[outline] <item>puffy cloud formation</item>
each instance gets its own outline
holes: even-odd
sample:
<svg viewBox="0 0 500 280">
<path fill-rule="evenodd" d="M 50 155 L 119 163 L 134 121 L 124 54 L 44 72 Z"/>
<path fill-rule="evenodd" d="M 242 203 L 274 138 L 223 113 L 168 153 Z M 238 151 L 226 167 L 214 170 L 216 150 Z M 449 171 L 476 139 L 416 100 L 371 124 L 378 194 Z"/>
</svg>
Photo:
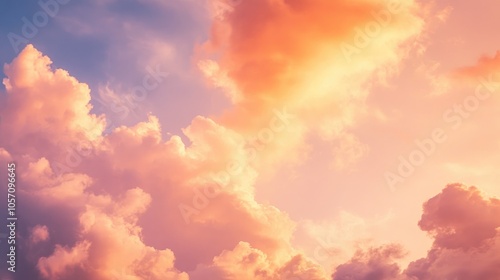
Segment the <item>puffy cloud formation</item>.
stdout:
<svg viewBox="0 0 500 280">
<path fill-rule="evenodd" d="M 51 256 L 47 257 L 41 257 L 38 262 L 38 267 L 41 273 L 42 277 L 50 279 L 55 279 L 63 277 L 66 269 L 76 266 L 81 265 L 82 261 L 86 260 L 88 257 L 88 252 L 90 244 L 86 242 L 76 244 L 73 248 L 64 248 L 57 244 L 54 252 Z"/>
<path fill-rule="evenodd" d="M 2 140 L 2 144 L 9 147 L 9 152 L 15 152 L 17 147 L 23 147 L 29 149 L 29 154 L 34 157 L 38 157 L 43 150 L 53 154 L 60 154 L 67 144 L 74 144 L 76 139 L 87 139 L 92 142 L 100 136 L 104 127 L 104 119 L 89 113 L 92 107 L 89 103 L 90 99 L 90 90 L 87 85 L 79 82 L 66 71 L 61 69 L 50 70 L 51 60 L 36 50 L 32 45 L 28 45 L 12 62 L 4 67 L 4 71 L 8 78 L 4 79 L 3 83 L 6 88 L 7 96 L 0 104 L 0 110 L 2 114 L 2 128 L 7 131 Z M 36 122 L 28 118 L 37 118 Z"/>
<path fill-rule="evenodd" d="M 426 202 L 424 206 L 424 213 L 419 224 L 422 229 L 430 233 L 434 238 L 434 243 L 426 258 L 418 260 L 410 264 L 405 273 L 418 279 L 430 280 L 439 279 L 480 279 L 491 280 L 500 278 L 500 200 L 495 198 L 488 199 L 481 196 L 477 188 L 455 184 L 447 187 L 440 194 Z"/>
<path fill-rule="evenodd" d="M 2 102 L 2 120 L 9 120 L 8 126 L 27 129 L 11 129 L 9 135 L 0 139 L 2 164 L 16 158 L 19 179 L 24 187 L 18 191 L 24 202 L 18 206 L 30 235 L 20 247 L 23 265 L 37 269 L 19 272 L 27 279 L 177 279 L 189 279 L 189 274 L 197 275 L 198 279 L 210 279 L 198 270 L 220 271 L 221 265 L 232 263 L 235 267 L 246 268 L 246 261 L 238 256 L 257 254 L 256 264 L 248 264 L 257 270 L 259 262 L 266 263 L 266 274 L 277 279 L 283 275 L 322 275 L 322 269 L 304 258 L 289 244 L 295 226 L 286 214 L 269 205 L 257 203 L 254 198 L 254 187 L 257 171 L 249 166 L 241 135 L 204 117 L 197 117 L 184 131 L 192 143 L 188 148 L 177 135 L 166 141 L 161 140 L 161 129 L 157 118 L 151 115 L 149 120 L 130 127 L 119 127 L 106 136 L 101 133 L 105 124 L 103 117 L 89 114 L 89 89 L 62 70 L 51 70 L 50 60 L 30 45 L 9 65 L 6 80 L 7 95 Z M 246 277 L 239 272 L 221 270 L 228 277 Z M 23 112 L 22 117 L 13 108 Z"/>
<path fill-rule="evenodd" d="M 280 1 L 261 0 L 242 2 L 229 13 L 214 21 L 211 38 L 202 48 L 204 70 L 223 86 L 230 86 L 235 107 L 220 121 L 198 116 L 183 131 L 191 143 L 187 147 L 178 135 L 164 141 L 161 136 L 161 126 L 156 116 L 131 127 L 120 127 L 104 135 L 105 117 L 91 114 L 90 89 L 62 69 L 51 69 L 51 60 L 29 45 L 4 69 L 7 78 L 3 81 L 7 93 L 0 104 L 3 130 L 10 132 L 0 139 L 2 163 L 14 158 L 19 164 L 19 177 L 26 186 L 21 192 L 26 202 L 19 209 L 26 214 L 26 231 L 43 224 L 44 228 L 31 232 L 32 247 L 26 246 L 22 261 L 37 269 L 22 272 L 25 278 L 74 279 L 187 279 L 190 274 L 201 279 L 211 279 L 201 271 L 240 279 L 257 275 L 263 278 L 301 277 L 307 279 L 324 279 L 323 269 L 305 258 L 290 245 L 295 225 L 285 213 L 270 205 L 259 203 L 254 199 L 256 176 L 267 167 L 257 163 L 290 158 L 305 136 L 309 125 L 329 139 L 353 120 L 352 100 L 362 100 L 367 93 L 359 81 L 367 81 L 374 71 L 398 62 L 403 42 L 420 32 L 421 21 L 416 15 L 417 5 L 410 0 L 398 4 L 379 1 Z M 370 26 L 384 32 L 369 35 Z M 222 54 L 218 60 L 211 60 L 217 51 Z M 296 32 L 287 32 L 290 26 L 296 26 Z M 380 50 L 394 49 L 381 55 Z M 248 148 L 248 139 L 255 146 Z M 354 80 L 359 86 L 351 88 Z"/>
<path fill-rule="evenodd" d="M 247 243 L 241 242 L 231 251 L 225 251 L 213 259 L 213 264 L 209 266 L 201 265 L 192 275 L 192 280 L 203 279 L 248 279 L 271 280 L 279 280 L 284 279 L 288 280 L 299 279 L 319 280 L 326 279 L 324 272 L 307 261 L 301 255 L 297 255 L 285 263 L 280 266 L 276 266 L 262 251 L 253 248 Z"/>
<path fill-rule="evenodd" d="M 220 18 L 215 19 L 210 40 L 200 48 L 200 66 L 216 85 L 227 88 L 234 106 L 221 118 L 196 117 L 183 131 L 188 142 L 175 135 L 164 141 L 159 119 L 151 114 L 147 120 L 134 125 L 118 127 L 108 134 L 103 133 L 107 118 L 91 113 L 89 87 L 61 69 L 51 69 L 51 60 L 29 44 L 4 70 L 6 93 L 0 100 L 2 135 L 0 139 L 0 165 L 16 159 L 22 199 L 18 209 L 24 220 L 20 227 L 19 265 L 26 268 L 16 274 L 23 279 L 142 279 L 211 280 L 215 279 L 326 280 L 328 272 L 291 246 L 296 225 L 284 211 L 255 199 L 255 187 L 259 174 L 268 170 L 267 162 L 291 160 L 310 131 L 315 131 L 327 140 L 341 136 L 339 149 L 332 149 L 344 159 L 333 163 L 340 168 L 359 158 L 364 151 L 363 144 L 342 130 L 355 121 L 358 109 L 362 109 L 373 74 L 386 75 L 404 56 L 408 40 L 417 35 L 422 27 L 418 4 L 411 0 L 387 2 L 375 0 L 340 1 L 318 0 L 256 0 L 242 2 Z M 497 276 L 497 225 L 495 218 L 498 201 L 485 201 L 474 189 L 451 186 L 426 204 L 420 225 L 437 239 L 427 258 L 412 263 L 403 273 L 394 262 L 402 256 L 402 249 L 392 245 L 360 252 L 349 262 L 338 267 L 333 279 L 443 279 L 456 275 L 473 258 L 485 260 L 466 271 L 471 280 Z M 482 218 L 471 223 L 471 216 L 461 213 L 470 207 Z M 443 210 L 448 208 L 463 214 L 454 216 Z M 482 233 L 471 232 L 474 227 L 482 228 Z"/>
<path fill-rule="evenodd" d="M 24 194 L 27 200 L 32 200 L 34 209 L 40 211 L 57 208 L 72 212 L 69 218 L 73 223 L 62 227 L 56 223 L 63 215 L 57 213 L 52 213 L 50 218 L 46 221 L 55 232 L 63 232 L 64 238 L 59 234 L 54 234 L 54 242 L 55 246 L 53 252 L 47 256 L 38 256 L 36 263 L 41 276 L 46 279 L 188 279 L 187 274 L 178 272 L 174 267 L 174 255 L 169 249 L 159 250 L 144 244 L 141 234 L 141 228 L 137 226 L 138 216 L 146 210 L 151 201 L 151 197 L 140 188 L 128 189 L 123 194 L 116 197 L 96 194 L 89 190 L 92 181 L 88 176 L 74 173 L 55 176 L 46 159 L 42 158 L 38 161 L 30 164 L 23 178 L 25 183 L 32 188 L 29 193 Z M 32 230 L 31 241 L 48 240 L 49 228 L 37 226 Z M 72 246 L 62 246 L 58 242 L 68 243 L 65 238 L 69 238 L 77 242 Z M 43 253 L 35 250 L 29 254 Z"/>
<path fill-rule="evenodd" d="M 336 280 L 347 279 L 364 279 L 368 280 L 383 279 L 427 280 L 450 279 L 459 279 L 470 280 L 477 279 L 492 280 L 500 278 L 500 200 L 495 198 L 485 199 L 475 187 L 468 187 L 458 184 L 454 184 L 446 187 L 441 193 L 427 201 L 424 205 L 422 218 L 419 223 L 420 228 L 427 232 L 434 238 L 434 242 L 426 257 L 412 262 L 404 272 L 400 272 L 400 268 L 395 261 L 402 256 L 401 249 L 396 246 L 377 248 L 355 255 L 351 261 L 337 267 L 332 279 Z"/>
<path fill-rule="evenodd" d="M 338 266 L 333 276 L 333 280 L 347 280 L 351 279 L 360 280 L 400 280 L 405 279 L 401 274 L 399 266 L 393 261 L 403 257 L 403 252 L 399 245 L 389 245 L 378 248 L 372 248 L 366 252 L 358 251 L 351 261 L 345 264 Z"/>
<path fill-rule="evenodd" d="M 460 248 L 467 249 L 480 246 L 484 241 L 495 237 L 497 233 L 497 229 L 500 225 L 500 200 L 496 199 L 484 200 L 476 187 L 471 187 L 465 190 L 458 185 L 450 185 L 440 195 L 433 198 L 424 204 L 424 213 L 419 225 L 422 229 L 432 234 L 435 240 L 434 245 L 442 248 L 453 249 Z"/>
</svg>

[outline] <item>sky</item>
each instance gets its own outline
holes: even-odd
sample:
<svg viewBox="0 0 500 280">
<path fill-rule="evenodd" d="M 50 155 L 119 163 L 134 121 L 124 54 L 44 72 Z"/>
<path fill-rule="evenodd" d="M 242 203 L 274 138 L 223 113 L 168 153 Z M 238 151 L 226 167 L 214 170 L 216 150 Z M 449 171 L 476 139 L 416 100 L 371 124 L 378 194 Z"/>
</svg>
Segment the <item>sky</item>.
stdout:
<svg viewBox="0 0 500 280">
<path fill-rule="evenodd" d="M 498 35 L 500 2 L 489 0 L 468 1 L 460 0 L 156 0 L 7 0 L 0 2 L 0 57 L 2 80 L 0 87 L 0 160 L 1 198 L 0 279 L 149 280 L 500 280 L 500 123 L 500 39 Z"/>
</svg>

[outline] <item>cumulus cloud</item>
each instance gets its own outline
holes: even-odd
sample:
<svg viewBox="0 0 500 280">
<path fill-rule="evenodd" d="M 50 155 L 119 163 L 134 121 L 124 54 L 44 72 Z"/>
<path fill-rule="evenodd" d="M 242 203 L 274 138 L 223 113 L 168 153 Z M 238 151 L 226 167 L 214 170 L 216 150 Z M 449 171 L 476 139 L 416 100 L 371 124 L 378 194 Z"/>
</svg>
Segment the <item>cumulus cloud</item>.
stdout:
<svg viewBox="0 0 500 280">
<path fill-rule="evenodd" d="M 82 150 L 91 145 L 99 139 L 105 124 L 104 118 L 89 113 L 92 107 L 89 103 L 90 99 L 90 88 L 85 84 L 79 82 L 66 71 L 62 69 L 51 70 L 52 62 L 47 56 L 43 56 L 33 45 L 28 45 L 11 63 L 4 66 L 4 71 L 7 77 L 2 81 L 6 88 L 6 95 L 0 104 L 0 110 L 2 114 L 2 130 L 10 132 L 4 134 L 0 142 L 5 151 L 17 154 L 21 153 L 37 159 L 43 154 L 50 154 L 52 160 L 63 162 L 69 148 Z"/>
<path fill-rule="evenodd" d="M 280 278 L 294 276 L 316 279 L 324 278 L 321 269 L 307 260 L 290 245 L 296 224 L 286 214 L 273 206 L 255 201 L 255 185 L 259 172 L 266 169 L 265 163 L 291 158 L 293 152 L 299 149 L 308 130 L 316 130 L 328 139 L 337 136 L 355 118 L 354 105 L 363 100 L 367 92 L 359 81 L 367 81 L 376 70 L 398 62 L 398 53 L 404 42 L 419 32 L 422 23 L 415 12 L 419 6 L 410 0 L 395 6 L 381 1 L 279 1 L 259 0 L 242 2 L 226 15 L 215 19 L 210 39 L 201 47 L 199 56 L 208 62 L 199 64 L 217 85 L 232 89 L 235 106 L 223 117 L 215 119 L 198 116 L 182 131 L 192 144 L 186 145 L 177 134 L 164 141 L 159 119 L 150 115 L 148 120 L 129 127 L 119 127 L 104 135 L 105 116 L 92 114 L 90 88 L 62 69 L 53 69 L 49 58 L 29 44 L 10 64 L 4 66 L 6 95 L 0 104 L 3 129 L 10 132 L 0 139 L 2 162 L 15 158 L 20 166 L 19 176 L 27 186 L 21 191 L 27 202 L 23 211 L 35 213 L 25 219 L 29 228 L 43 224 L 51 234 L 46 239 L 43 230 L 33 231 L 31 240 L 44 240 L 43 249 L 29 254 L 27 261 L 36 266 L 40 275 L 47 278 L 137 279 L 147 277 L 154 279 L 187 279 L 187 274 L 203 269 L 231 277 L 248 277 L 247 271 L 227 271 L 228 264 L 246 270 L 247 265 L 239 256 L 256 256 L 255 263 L 248 264 L 248 273 L 256 270 L 256 263 L 267 267 L 262 277 Z M 371 43 L 346 56 L 344 44 L 355 44 L 357 28 L 366 29 L 367 24 L 377 24 L 377 16 L 383 17 L 385 31 L 369 39 Z M 136 42 L 130 46 L 132 50 L 147 49 L 163 57 L 147 56 L 144 61 L 160 59 L 169 61 L 176 51 L 160 39 L 144 44 Z M 356 160 L 357 154 L 348 154 L 346 161 Z M 217 60 L 213 56 L 217 51 L 222 53 Z M 138 27 L 129 23 L 125 29 Z M 395 52 L 379 52 L 388 48 Z M 295 25 L 295 32 L 286 32 Z M 359 86 L 351 88 L 354 80 Z"/>
<path fill-rule="evenodd" d="M 448 186 L 438 195 L 428 201 L 424 205 L 424 212 L 418 225 L 434 237 L 434 243 L 426 258 L 417 260 L 409 265 L 406 274 L 425 280 L 444 279 L 480 279 L 491 280 L 500 278 L 500 230 L 500 200 L 496 198 L 486 198 L 482 196 L 477 188 L 456 184 Z"/>
<path fill-rule="evenodd" d="M 350 261 L 337 267 L 332 279 L 335 280 L 401 280 L 405 279 L 400 273 L 399 265 L 394 261 L 404 256 L 404 253 L 401 247 L 397 245 L 388 245 L 383 247 L 369 249 L 367 252 L 359 251 L 356 254 Z"/>
<path fill-rule="evenodd" d="M 468 187 L 458 184 L 453 184 L 447 186 L 441 193 L 430 199 L 424 204 L 422 217 L 419 223 L 420 228 L 428 233 L 434 238 L 434 242 L 426 257 L 412 262 L 402 273 L 396 261 L 403 254 L 400 247 L 393 245 L 374 248 L 366 252 L 358 252 L 351 261 L 337 267 L 331 279 L 364 279 L 368 280 L 383 279 L 427 280 L 450 279 L 462 279 L 467 280 L 480 279 L 491 280 L 500 278 L 500 218 L 500 200 L 496 198 L 484 198 L 476 187 Z"/>
<path fill-rule="evenodd" d="M 128 189 L 122 194 L 115 197 L 93 193 L 89 188 L 91 181 L 89 177 L 84 175 L 71 173 L 60 176 L 55 175 L 48 164 L 46 159 L 42 159 L 31 165 L 23 178 L 33 189 L 24 196 L 28 199 L 38 200 L 36 207 L 40 209 L 55 206 L 74 213 L 71 218 L 75 224 L 66 225 L 65 232 L 74 234 L 75 245 L 70 247 L 57 244 L 64 241 L 58 235 L 53 241 L 55 245 L 54 251 L 49 256 L 38 256 L 37 265 L 41 276 L 46 279 L 188 279 L 187 274 L 179 272 L 174 266 L 174 254 L 168 249 L 158 249 L 145 245 L 142 238 L 141 229 L 137 224 L 139 215 L 145 212 L 151 201 L 151 196 L 139 188 Z M 48 239 L 47 227 L 36 226 L 32 232 L 31 239 L 32 243 Z M 48 220 L 58 231 L 65 230 L 56 225 L 54 220 Z M 57 213 L 53 213 L 52 219 L 61 218 Z"/>
<path fill-rule="evenodd" d="M 200 263 L 214 268 L 225 262 L 232 262 L 237 267 L 246 267 L 236 255 L 248 251 L 257 252 L 268 265 L 272 275 L 291 275 L 296 272 L 302 275 L 321 275 L 321 269 L 295 252 L 290 242 L 294 229 L 294 224 L 287 215 L 271 205 L 258 203 L 253 196 L 257 171 L 249 165 L 244 140 L 240 134 L 205 117 L 197 117 L 184 131 L 192 144 L 187 147 L 178 135 L 166 141 L 161 138 L 161 126 L 157 118 L 151 115 L 148 120 L 130 127 L 122 126 L 107 134 L 103 135 L 104 117 L 90 114 L 88 88 L 63 70 L 51 70 L 49 59 L 29 45 L 7 68 L 7 93 L 2 118 L 10 120 L 10 126 L 21 125 L 27 129 L 13 129 L 8 137 L 0 139 L 3 163 L 13 157 L 17 161 L 20 179 L 24 187 L 20 192 L 25 202 L 19 206 L 22 212 L 31 213 L 24 218 L 27 227 L 34 228 L 30 239 L 22 242 L 38 242 L 42 248 L 22 252 L 28 265 L 36 267 L 38 276 L 47 279 L 188 279 Z M 240 243 L 252 247 L 235 251 L 235 256 L 224 252 L 241 247 Z M 26 278 L 37 279 L 33 274 L 29 274 Z M 22 117 L 13 108 L 23 112 Z M 76 148 L 86 144 L 86 149 Z"/>
<path fill-rule="evenodd" d="M 267 162 L 290 160 L 301 148 L 308 133 L 314 131 L 327 141 L 337 138 L 341 146 L 333 150 L 338 157 L 334 164 L 341 169 L 358 160 L 366 149 L 355 137 L 345 133 L 345 128 L 353 124 L 368 92 L 370 80 L 374 73 L 396 65 L 404 55 L 405 43 L 420 32 L 422 25 L 416 2 L 350 1 L 255 0 L 242 2 L 229 13 L 214 20 L 210 40 L 200 47 L 200 67 L 216 86 L 227 88 L 234 106 L 221 118 L 195 117 L 183 131 L 189 145 L 178 134 L 163 140 L 161 122 L 153 115 L 136 125 L 119 127 L 104 135 L 105 117 L 91 114 L 90 89 L 63 69 L 51 69 L 51 60 L 29 44 L 4 70 L 7 78 L 3 80 L 7 94 L 0 103 L 3 129 L 10 132 L 0 139 L 0 162 L 16 159 L 23 188 L 20 192 L 26 202 L 19 206 L 24 213 L 29 238 L 21 241 L 40 246 L 40 250 L 25 252 L 27 265 L 35 266 L 37 275 L 25 279 L 144 279 L 211 280 L 215 279 L 328 280 L 325 270 L 291 246 L 296 224 L 284 211 L 255 199 L 257 176 L 268 168 Z M 444 279 L 464 273 L 463 266 L 474 258 L 485 261 L 467 267 L 466 275 L 472 279 L 494 279 L 498 274 L 498 200 L 486 200 L 473 188 L 452 185 L 425 204 L 420 226 L 436 239 L 427 257 L 413 262 L 403 273 L 396 262 L 405 253 L 399 246 L 389 245 L 359 252 L 348 262 L 337 267 L 332 279 Z M 161 42 L 136 47 L 164 51 L 169 60 L 174 52 Z M 376 24 L 385 31 L 372 36 L 363 34 Z M 368 36 L 369 44 L 360 47 L 361 36 Z"/>
<path fill-rule="evenodd" d="M 48 228 L 54 228 L 67 234 L 65 239 L 55 233 L 50 240 L 53 252 L 46 256 L 44 250 L 34 251 L 28 254 L 32 259 L 32 253 L 39 253 L 36 262 L 41 277 L 49 279 L 141 279 L 145 277 L 152 279 L 187 279 L 187 274 L 179 272 L 174 268 L 174 255 L 169 249 L 156 249 L 144 244 L 141 229 L 137 224 L 139 215 L 145 212 L 151 201 L 151 196 L 139 188 L 129 188 L 112 196 L 113 185 L 100 187 L 108 192 L 95 193 L 97 179 L 84 172 L 85 164 L 76 164 L 67 173 L 57 174 L 54 169 L 68 151 L 63 148 L 78 146 L 82 141 L 93 144 L 85 154 L 88 158 L 96 156 L 100 149 L 105 150 L 107 146 L 98 147 L 96 139 L 102 137 L 103 119 L 90 114 L 90 96 L 88 87 L 69 75 L 65 70 L 50 70 L 50 60 L 29 44 L 11 64 L 5 67 L 7 76 L 4 81 L 7 91 L 6 101 L 2 103 L 4 124 L 12 128 L 11 133 L 0 141 L 5 159 L 16 158 L 19 168 L 19 175 L 27 186 L 21 190 L 27 201 L 32 201 L 28 208 L 35 211 L 58 208 L 58 211 L 45 218 L 46 225 L 33 227 L 29 241 L 33 244 L 49 239 Z M 137 127 L 136 136 L 147 139 L 157 123 L 153 121 Z M 64 211 L 69 213 L 72 223 L 62 226 L 56 221 L 62 218 Z"/>
<path fill-rule="evenodd" d="M 47 257 L 41 257 L 38 262 L 38 267 L 41 273 L 42 277 L 49 279 L 57 279 L 63 277 L 67 277 L 66 273 L 69 268 L 80 265 L 82 261 L 86 260 L 88 257 L 88 252 L 90 244 L 87 242 L 77 243 L 73 248 L 64 248 L 57 244 L 54 252 L 51 256 Z"/>
<path fill-rule="evenodd" d="M 326 279 L 324 273 L 320 267 L 309 262 L 302 255 L 297 255 L 291 258 L 280 266 L 276 265 L 276 263 L 269 260 L 265 253 L 257 249 L 252 248 L 249 243 L 240 242 L 232 251 L 225 251 L 213 259 L 213 264 L 209 265 L 200 265 L 192 275 L 192 280 L 224 279 L 227 280 L 246 279 L 275 280 L 282 279 L 287 280 L 298 279 L 319 280 Z"/>
<path fill-rule="evenodd" d="M 466 249 L 479 246 L 486 240 L 495 237 L 497 232 L 496 228 L 500 226 L 500 200 L 496 199 L 483 199 L 478 189 L 474 187 L 464 189 L 459 185 L 450 185 L 438 196 L 431 199 L 424 204 L 424 213 L 419 224 L 422 230 L 426 231 L 433 235 L 435 240 L 434 245 L 443 248 L 452 249 L 461 248 Z"/>
</svg>

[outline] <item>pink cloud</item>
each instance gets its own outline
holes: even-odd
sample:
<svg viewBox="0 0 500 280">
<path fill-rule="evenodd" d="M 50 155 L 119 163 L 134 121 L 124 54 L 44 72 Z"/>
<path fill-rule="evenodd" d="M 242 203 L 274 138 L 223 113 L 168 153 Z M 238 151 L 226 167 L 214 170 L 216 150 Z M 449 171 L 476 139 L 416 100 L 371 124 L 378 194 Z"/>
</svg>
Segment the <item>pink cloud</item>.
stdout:
<svg viewBox="0 0 500 280">
<path fill-rule="evenodd" d="M 32 229 L 31 233 L 30 238 L 31 243 L 34 244 L 45 241 L 49 239 L 49 232 L 47 226 L 37 225 Z"/>
<path fill-rule="evenodd" d="M 419 224 L 422 229 L 430 233 L 434 238 L 434 243 L 426 258 L 418 260 L 410 264 L 406 272 L 407 274 L 423 280 L 438 279 L 480 279 L 491 280 L 500 278 L 500 233 L 498 229 L 500 225 L 499 215 L 500 211 L 500 200 L 493 198 L 484 198 L 476 188 L 455 184 L 448 186 L 438 195 L 428 201 L 424 205 L 424 213 Z"/>
<path fill-rule="evenodd" d="M 64 70 L 52 68 L 50 59 L 29 44 L 4 70 L 6 93 L 1 102 L 2 130 L 9 131 L 0 138 L 0 163 L 16 160 L 21 187 L 18 191 L 24 202 L 20 205 L 28 238 L 19 238 L 25 262 L 37 269 L 38 276 L 47 279 L 196 279 L 326 280 L 329 273 L 294 247 L 292 240 L 296 225 L 286 212 L 256 198 L 256 186 L 272 164 L 298 160 L 308 148 L 304 140 L 313 132 L 326 141 L 338 140 L 340 147 L 332 150 L 337 157 L 335 167 L 345 168 L 363 155 L 366 146 L 344 130 L 354 124 L 363 107 L 374 74 L 396 66 L 404 56 L 407 45 L 423 28 L 419 4 L 410 0 L 400 1 L 400 11 L 392 13 L 393 4 L 380 1 L 284 1 L 257 0 L 243 2 L 224 18 L 215 20 L 210 40 L 201 47 L 202 68 L 216 86 L 226 88 L 234 104 L 223 116 L 212 118 L 197 116 L 183 131 L 186 142 L 178 134 L 163 140 L 161 122 L 152 114 L 147 120 L 131 126 L 122 126 L 104 135 L 105 116 L 92 114 L 90 88 Z M 474 188 L 452 184 L 426 203 L 419 226 L 434 238 L 434 244 L 426 257 L 411 263 L 405 271 L 396 264 L 405 252 L 399 245 L 388 245 L 357 252 L 350 261 L 337 267 L 332 279 L 420 279 L 446 279 L 463 275 L 469 279 L 494 279 L 498 277 L 499 199 L 486 199 Z M 383 25 L 385 31 L 371 39 L 369 44 L 346 56 L 342 44 L 357 41 L 358 30 L 377 23 Z M 490 71 L 497 58 L 481 60 L 478 67 Z M 381 13 L 392 17 L 385 25 L 379 22 Z M 467 74 L 484 71 L 468 70 Z M 215 53 L 220 59 L 212 60 Z"/>
<path fill-rule="evenodd" d="M 420 227 L 434 238 L 434 242 L 426 257 L 412 262 L 405 271 L 401 272 L 396 260 L 403 256 L 400 247 L 392 246 L 371 249 L 367 252 L 357 253 L 349 263 L 338 266 L 332 279 L 339 280 L 345 279 L 368 280 L 382 279 L 407 280 L 460 279 L 476 279 L 493 280 L 500 278 L 500 235 L 499 226 L 500 200 L 493 198 L 484 198 L 476 187 L 468 187 L 458 184 L 453 184 L 447 186 L 441 193 L 427 201 L 424 205 L 422 218 L 419 223 Z"/>
<path fill-rule="evenodd" d="M 500 225 L 500 200 L 493 198 L 489 199 L 484 199 L 477 188 L 473 187 L 468 188 L 458 185 L 451 185 L 444 189 L 441 194 L 431 199 L 424 204 L 424 213 L 419 223 L 421 229 L 430 233 L 433 237 L 435 246 L 442 248 L 453 249 L 459 248 L 467 249 L 481 246 L 485 241 L 495 237 L 497 234 L 497 229 Z"/>
<path fill-rule="evenodd" d="M 389 245 L 370 249 L 367 252 L 359 251 L 356 254 L 350 261 L 337 267 L 335 272 L 332 276 L 332 280 L 347 280 L 351 279 L 362 280 L 403 280 L 399 266 L 395 261 L 401 258 L 404 254 L 402 248 L 397 245 Z"/>
<path fill-rule="evenodd" d="M 200 264 L 217 267 L 224 257 L 213 259 L 243 242 L 264 256 L 273 273 L 284 267 L 298 255 L 290 244 L 295 225 L 286 214 L 269 205 L 258 203 L 253 196 L 257 171 L 249 163 L 242 136 L 208 118 L 198 117 L 183 131 L 192 143 L 187 147 L 177 135 L 164 142 L 161 137 L 161 127 L 156 117 L 150 116 L 148 120 L 130 127 L 119 127 L 108 135 L 102 135 L 103 117 L 89 114 L 89 88 L 64 71 L 50 69 L 50 60 L 30 45 L 6 69 L 7 97 L 3 117 L 13 125 L 23 125 L 26 129 L 13 129 L 8 137 L 0 139 L 4 161 L 14 158 L 18 163 L 19 177 L 25 186 L 20 192 L 28 203 L 22 205 L 30 215 L 25 217 L 26 223 L 33 227 L 42 222 L 49 229 L 56 229 L 41 249 L 28 252 L 26 259 L 38 268 L 39 275 L 47 279 L 188 279 L 188 275 Z M 299 270 L 311 268 L 320 272 L 320 268 L 302 259 L 297 265 Z M 68 156 L 72 163 L 64 172 L 58 172 Z M 183 204 L 193 211 L 187 215 L 179 210 Z M 43 239 L 43 229 L 33 234 L 33 239 Z M 238 162 L 236 168 L 226 168 L 230 161 Z M 74 148 L 83 145 L 89 145 L 87 150 Z M 217 196 L 212 192 L 218 187 Z"/>
<path fill-rule="evenodd" d="M 213 259 L 213 264 L 209 265 L 200 265 L 191 275 L 193 280 L 226 279 L 245 279 L 274 280 L 283 279 L 288 280 L 299 279 L 318 280 L 327 279 L 320 267 L 304 259 L 301 255 L 297 255 L 281 265 L 276 265 L 276 263 L 270 260 L 266 254 L 259 250 L 251 247 L 249 243 L 240 242 L 232 251 L 225 251 Z"/>
<path fill-rule="evenodd" d="M 38 261 L 37 267 L 38 267 L 42 276 L 47 279 L 61 279 L 61 277 L 68 278 L 67 271 L 71 268 L 76 266 L 80 266 L 82 262 L 88 258 L 88 252 L 90 245 L 88 242 L 77 243 L 73 248 L 67 248 L 56 245 L 54 252 L 51 256 L 47 257 L 41 257 Z"/>
</svg>

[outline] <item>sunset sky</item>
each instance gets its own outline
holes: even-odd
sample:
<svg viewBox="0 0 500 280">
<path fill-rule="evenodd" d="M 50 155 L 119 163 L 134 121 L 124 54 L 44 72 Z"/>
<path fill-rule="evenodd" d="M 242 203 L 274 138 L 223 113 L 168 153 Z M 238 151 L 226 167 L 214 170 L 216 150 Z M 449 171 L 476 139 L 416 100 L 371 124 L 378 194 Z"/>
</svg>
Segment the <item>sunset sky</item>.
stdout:
<svg viewBox="0 0 500 280">
<path fill-rule="evenodd" d="M 0 88 L 0 217 L 5 225 L 0 226 L 0 280 L 480 280 L 500 280 L 500 2 L 495 0 L 122 0 L 6 0 L 0 2 L 0 61 L 3 67 Z M 16 163 L 16 272 L 9 271 L 7 183 L 9 163 Z"/>
</svg>

